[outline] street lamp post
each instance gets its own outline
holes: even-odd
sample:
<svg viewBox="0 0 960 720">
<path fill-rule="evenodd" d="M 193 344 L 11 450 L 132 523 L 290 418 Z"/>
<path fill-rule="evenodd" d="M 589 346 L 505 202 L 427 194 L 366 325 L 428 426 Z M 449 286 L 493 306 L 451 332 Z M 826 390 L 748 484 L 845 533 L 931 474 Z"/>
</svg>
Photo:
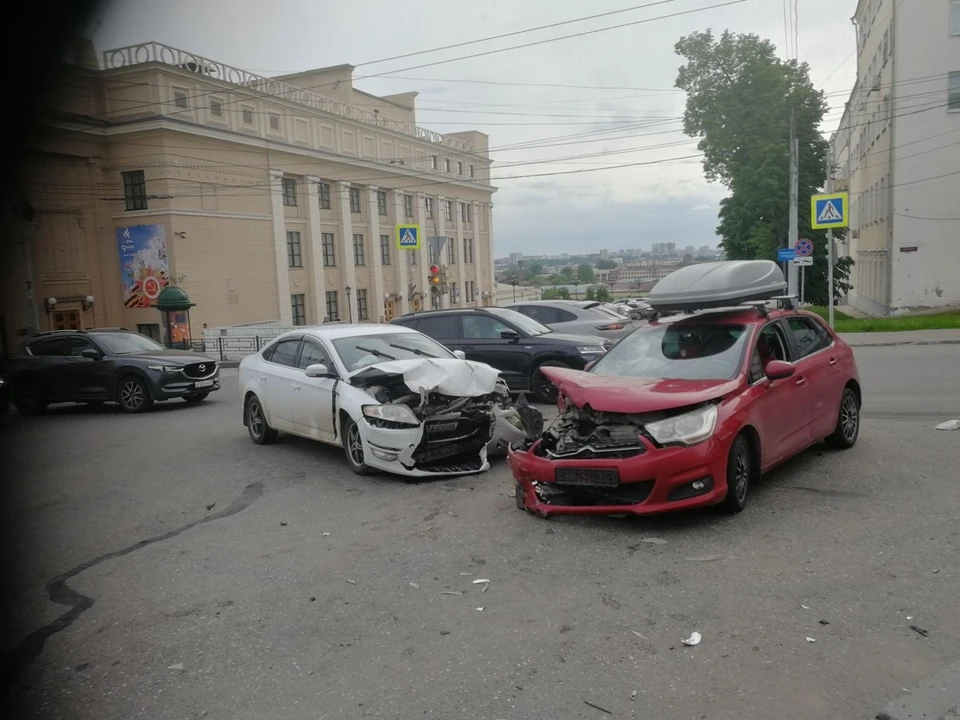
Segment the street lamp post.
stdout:
<svg viewBox="0 0 960 720">
<path fill-rule="evenodd" d="M 579 281 L 575 279 L 574 283 L 575 289 L 575 300 L 578 299 L 578 291 Z"/>
<path fill-rule="evenodd" d="M 351 298 L 352 288 L 348 284 L 345 288 L 347 299 L 348 322 L 352 324 L 352 303 Z"/>
</svg>

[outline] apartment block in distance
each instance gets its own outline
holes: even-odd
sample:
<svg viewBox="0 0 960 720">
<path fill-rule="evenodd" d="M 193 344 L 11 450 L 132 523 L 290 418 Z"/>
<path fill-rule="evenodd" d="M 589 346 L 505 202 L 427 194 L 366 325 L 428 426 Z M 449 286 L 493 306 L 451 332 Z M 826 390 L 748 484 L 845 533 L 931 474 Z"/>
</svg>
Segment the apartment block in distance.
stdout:
<svg viewBox="0 0 960 720">
<path fill-rule="evenodd" d="M 838 253 L 855 259 L 849 303 L 873 315 L 893 315 L 931 308 L 960 306 L 960 106 L 960 0 L 925 0 L 921 2 L 898 2 L 894 0 L 859 0 L 854 18 L 858 59 L 858 78 L 839 127 L 831 141 L 835 174 L 834 189 L 851 193 L 851 228 Z"/>
<path fill-rule="evenodd" d="M 153 42 L 96 53 L 90 45 L 79 51 L 62 78 L 44 136 L 34 148 L 16 215 L 6 217 L 11 238 L 0 261 L 7 348 L 37 331 L 60 328 L 122 326 L 158 337 L 161 313 L 154 307 L 157 294 L 170 283 L 182 287 L 194 304 L 189 316 L 194 338 L 209 328 L 255 323 L 289 326 L 335 321 L 376 322 L 429 306 L 494 304 L 491 185 L 487 135 L 474 131 L 444 135 L 416 126 L 415 92 L 377 98 L 353 87 L 351 66 L 346 65 L 269 78 Z M 419 225 L 419 249 L 398 248 L 397 225 Z M 448 293 L 434 293 L 427 283 L 430 264 L 442 265 Z"/>
</svg>

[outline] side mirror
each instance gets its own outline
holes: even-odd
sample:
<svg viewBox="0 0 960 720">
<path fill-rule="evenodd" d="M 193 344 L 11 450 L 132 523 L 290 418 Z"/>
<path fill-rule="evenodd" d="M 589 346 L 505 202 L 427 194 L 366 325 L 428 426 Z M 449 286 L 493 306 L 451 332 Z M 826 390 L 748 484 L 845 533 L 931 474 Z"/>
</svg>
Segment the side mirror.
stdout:
<svg viewBox="0 0 960 720">
<path fill-rule="evenodd" d="M 307 367 L 305 371 L 306 376 L 312 378 L 333 378 L 337 377 L 336 373 L 331 371 L 331 370 L 326 364 L 314 364 Z"/>
<path fill-rule="evenodd" d="M 466 355 L 464 351 L 460 350 L 456 350 L 452 352 L 454 356 L 459 359 L 464 360 L 466 359 Z"/>
<path fill-rule="evenodd" d="M 500 336 L 502 339 L 514 341 L 519 341 L 520 337 L 519 333 L 514 330 L 505 330 L 500 332 Z"/>
<path fill-rule="evenodd" d="M 81 351 L 81 356 L 84 358 L 94 360 L 98 360 L 101 358 L 101 354 L 97 350 L 93 348 L 86 348 Z"/>
<path fill-rule="evenodd" d="M 769 380 L 777 380 L 791 377 L 795 372 L 795 367 L 793 364 L 778 360 L 773 360 L 768 363 L 765 368 L 765 374 Z"/>
</svg>

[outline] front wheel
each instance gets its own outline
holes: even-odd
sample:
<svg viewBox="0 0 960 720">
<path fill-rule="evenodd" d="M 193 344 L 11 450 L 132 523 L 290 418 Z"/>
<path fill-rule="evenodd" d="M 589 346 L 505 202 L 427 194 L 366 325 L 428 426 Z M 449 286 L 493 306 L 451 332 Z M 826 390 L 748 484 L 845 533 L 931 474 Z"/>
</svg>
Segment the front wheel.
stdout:
<svg viewBox="0 0 960 720">
<path fill-rule="evenodd" d="M 545 361 L 532 372 L 531 389 L 537 402 L 546 403 L 551 403 L 556 400 L 557 390 L 550 379 L 542 373 L 541 368 L 548 367 L 568 368 L 568 365 L 559 361 Z"/>
<path fill-rule="evenodd" d="M 267 424 L 261 403 L 258 397 L 254 395 L 249 397 L 246 403 L 246 422 L 251 440 L 256 444 L 261 445 L 271 444 L 276 441 L 279 433 Z"/>
<path fill-rule="evenodd" d="M 847 387 L 844 391 L 841 399 L 836 428 L 832 434 L 825 439 L 830 446 L 840 449 L 848 449 L 853 447 L 858 439 L 860 424 L 859 419 L 860 405 L 856 395 L 851 388 Z"/>
<path fill-rule="evenodd" d="M 32 385 L 28 385 L 20 390 L 14 397 L 13 402 L 19 413 L 26 416 L 40 415 L 45 412 L 48 404 L 38 387 Z"/>
<path fill-rule="evenodd" d="M 739 513 L 746 507 L 753 470 L 753 460 L 749 443 L 744 435 L 738 435 L 733 442 L 728 456 L 726 476 L 727 486 L 727 494 L 722 504 L 724 510 L 731 513 Z"/>
<path fill-rule="evenodd" d="M 118 402 L 122 410 L 128 413 L 141 413 L 149 410 L 153 403 L 147 384 L 142 378 L 134 375 L 128 375 L 121 379 L 118 394 Z"/>
<path fill-rule="evenodd" d="M 343 445 L 346 458 L 351 470 L 358 475 L 368 475 L 371 469 L 365 463 L 363 446 L 358 425 L 352 419 L 346 418 L 342 429 L 343 435 Z"/>
</svg>

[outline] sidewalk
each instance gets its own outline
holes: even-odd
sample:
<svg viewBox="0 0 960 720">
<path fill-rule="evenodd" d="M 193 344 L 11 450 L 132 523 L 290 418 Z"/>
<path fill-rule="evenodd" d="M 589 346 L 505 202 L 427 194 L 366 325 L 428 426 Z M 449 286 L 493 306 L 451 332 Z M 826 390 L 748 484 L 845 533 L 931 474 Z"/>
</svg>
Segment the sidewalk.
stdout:
<svg viewBox="0 0 960 720">
<path fill-rule="evenodd" d="M 894 332 L 875 332 L 843 333 L 839 334 L 847 343 L 854 347 L 873 347 L 907 345 L 925 345 L 960 344 L 960 329 L 947 329 L 945 330 L 921 330 Z"/>
</svg>

